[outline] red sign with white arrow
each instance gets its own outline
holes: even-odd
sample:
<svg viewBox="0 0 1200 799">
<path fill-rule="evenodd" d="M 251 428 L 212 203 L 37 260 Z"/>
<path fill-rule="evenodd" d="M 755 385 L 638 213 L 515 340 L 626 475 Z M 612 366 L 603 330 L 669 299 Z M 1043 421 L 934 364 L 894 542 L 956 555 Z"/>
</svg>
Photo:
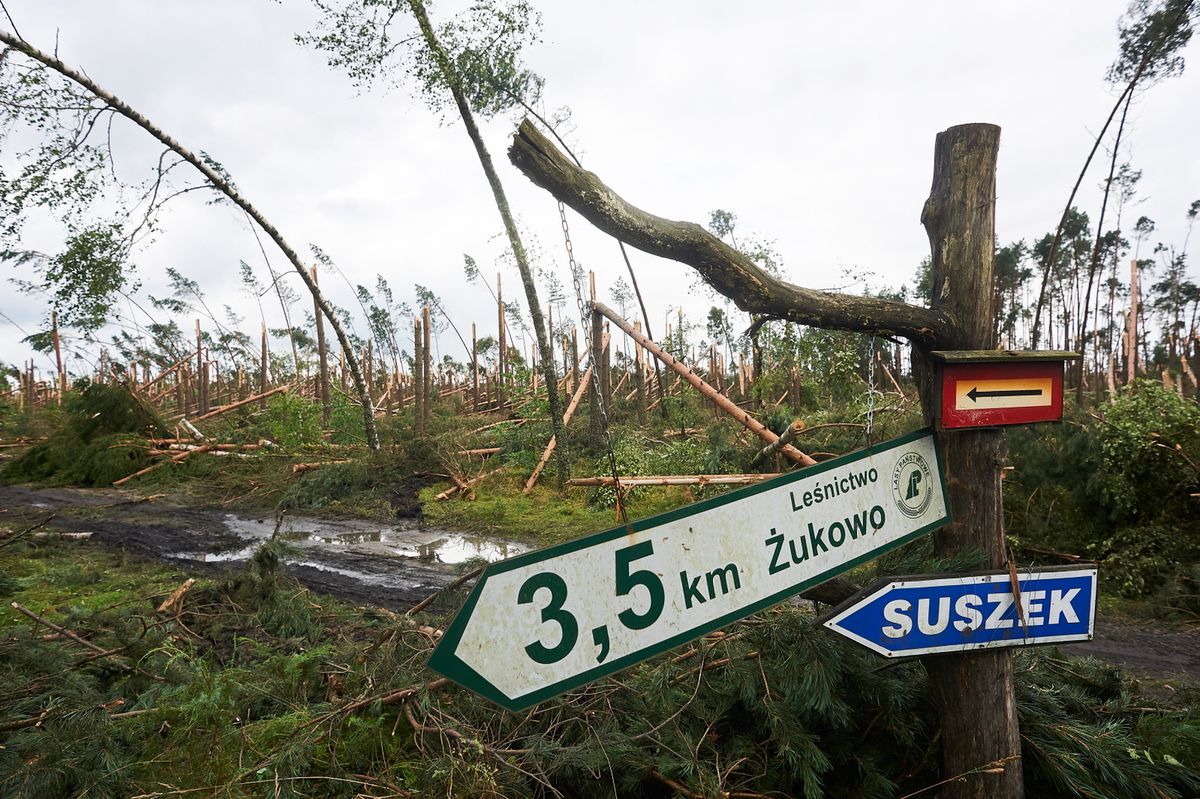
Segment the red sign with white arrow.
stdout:
<svg viewBox="0 0 1200 799">
<path fill-rule="evenodd" d="M 1061 420 L 1063 405 L 1063 361 L 1019 361 L 1004 362 L 945 363 L 941 365 L 941 382 L 940 425 L 944 429 L 1022 424 Z"/>
</svg>

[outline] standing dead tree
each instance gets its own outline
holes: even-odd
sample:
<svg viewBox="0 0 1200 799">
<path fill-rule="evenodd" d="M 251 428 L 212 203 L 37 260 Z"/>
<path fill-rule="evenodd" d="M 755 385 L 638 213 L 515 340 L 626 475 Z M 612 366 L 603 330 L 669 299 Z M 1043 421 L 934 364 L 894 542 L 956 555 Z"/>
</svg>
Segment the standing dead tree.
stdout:
<svg viewBox="0 0 1200 799">
<path fill-rule="evenodd" d="M 67 65 L 56 57 L 40 50 L 13 34 L 0 30 L 0 42 L 82 87 L 116 113 L 131 121 L 201 173 L 209 185 L 243 210 L 280 249 L 296 271 L 313 297 L 315 303 L 332 327 L 345 354 L 345 358 L 362 405 L 365 434 L 369 447 L 375 451 L 380 447 L 374 420 L 373 405 L 367 384 L 350 340 L 333 307 L 320 291 L 295 250 L 257 208 L 241 195 L 228 176 L 214 166 L 210 159 L 202 158 L 186 148 L 154 123 L 80 71 Z"/>
<path fill-rule="evenodd" d="M 920 364 L 933 349 L 988 349 L 996 346 L 991 313 L 994 277 L 995 170 L 1000 128 L 988 124 L 961 125 L 937 136 L 933 185 L 921 215 L 932 247 L 932 308 L 895 301 L 812 290 L 776 278 L 696 224 L 667 220 L 629 204 L 594 174 L 576 166 L 527 120 L 518 128 L 509 151 L 510 160 L 533 181 L 602 230 L 646 252 L 690 265 L 714 288 L 748 313 L 827 328 L 900 335 L 912 341 Z M 927 665 L 942 727 L 943 772 L 949 776 L 944 795 L 955 797 L 1018 799 L 1024 793 L 1010 651 L 992 650 L 930 659 Z M 935 533 L 935 550 L 943 556 L 981 549 L 990 568 L 1006 566 L 1000 505 L 1000 478 L 1003 450 L 1003 434 L 989 430 L 975 430 L 943 436 L 942 443 L 953 522 Z M 927 420 L 931 419 L 932 369 L 921 368 L 920 381 Z M 1002 763 L 1002 767 L 980 769 L 981 764 Z"/>
</svg>

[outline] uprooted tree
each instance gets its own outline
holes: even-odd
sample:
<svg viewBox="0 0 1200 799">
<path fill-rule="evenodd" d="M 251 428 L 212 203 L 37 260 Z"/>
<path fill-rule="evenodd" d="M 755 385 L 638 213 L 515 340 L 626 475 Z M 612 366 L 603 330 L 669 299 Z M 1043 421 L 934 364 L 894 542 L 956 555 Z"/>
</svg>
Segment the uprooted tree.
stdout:
<svg viewBox="0 0 1200 799">
<path fill-rule="evenodd" d="M 932 249 L 932 301 L 928 308 L 897 301 L 811 290 L 776 278 L 696 224 L 665 219 L 629 204 L 594 174 L 577 166 L 528 120 L 520 125 L 509 151 L 510 160 L 534 182 L 603 231 L 650 254 L 675 260 L 694 268 L 711 286 L 745 311 L 764 317 L 829 328 L 902 336 L 913 342 L 919 388 L 927 420 L 931 419 L 933 384 L 928 353 L 937 349 L 981 350 L 995 347 L 992 311 L 994 268 L 995 171 L 1000 128 L 987 124 L 962 125 L 946 130 L 937 137 L 932 188 L 921 215 Z M 954 797 L 1022 797 L 1021 747 L 1013 691 L 1012 653 L 1006 649 L 925 659 L 940 719 L 945 791 Z M 1004 451 L 1002 432 L 972 429 L 944 436 L 941 440 L 953 521 L 935 533 L 935 551 L 944 556 L 980 551 L 985 566 L 996 569 L 1007 565 L 1002 526 L 1000 476 Z"/>
<path fill-rule="evenodd" d="M 8 48 L 0 52 L 0 65 L 13 50 L 68 81 L 68 106 L 55 105 L 38 96 L 25 96 L 20 89 L 47 83 L 43 75 L 26 75 L 15 80 L 15 96 L 5 106 L 11 114 L 29 113 L 37 124 L 46 125 L 45 118 L 64 110 L 78 114 L 78 135 L 69 138 L 74 151 L 48 154 L 46 164 L 34 164 L 29 187 L 8 194 L 22 200 L 22 207 L 31 200 L 51 208 L 61 205 L 78 186 L 67 185 L 48 189 L 51 193 L 39 198 L 35 192 L 53 185 L 54 172 L 72 157 L 78 158 L 82 169 L 106 169 L 107 159 L 101 150 L 86 144 L 87 136 L 105 114 L 115 113 L 131 121 L 162 144 L 168 151 L 200 172 L 207 186 L 236 205 L 274 242 L 298 274 L 337 336 L 362 406 L 367 446 L 376 451 L 379 447 L 372 399 L 357 356 L 343 324 L 294 249 L 271 222 L 239 192 L 230 176 L 210 156 L 196 154 L 182 145 L 161 128 L 82 72 L 69 66 L 55 56 L 39 50 L 18 36 L 0 29 L 0 42 Z M 105 249 L 113 254 L 114 267 L 118 272 L 136 237 L 131 237 L 128 244 L 114 244 Z M 143 225 L 149 224 L 150 217 L 161 205 L 156 198 L 164 173 L 161 163 Z M 71 93 L 69 87 L 78 87 L 83 93 Z M 85 176 L 83 186 L 90 186 Z"/>
</svg>

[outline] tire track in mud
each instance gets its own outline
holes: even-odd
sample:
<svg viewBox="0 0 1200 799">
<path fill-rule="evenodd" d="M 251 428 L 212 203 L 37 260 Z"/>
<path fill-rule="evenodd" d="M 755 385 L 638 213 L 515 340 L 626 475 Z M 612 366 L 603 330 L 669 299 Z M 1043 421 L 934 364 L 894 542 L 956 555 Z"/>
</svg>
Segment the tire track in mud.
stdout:
<svg viewBox="0 0 1200 799">
<path fill-rule="evenodd" d="M 31 523 L 53 512 L 56 518 L 45 528 L 69 532 L 90 532 L 95 543 L 211 575 L 240 570 L 260 544 L 270 538 L 276 522 L 268 513 L 239 514 L 215 506 L 186 507 L 163 501 L 146 502 L 120 491 L 99 489 L 32 488 L 0 485 L 0 509 L 5 517 Z M 280 530 L 290 547 L 285 560 L 287 571 L 311 590 L 329 594 L 355 604 L 405 609 L 458 577 L 462 566 L 438 560 L 438 547 L 414 547 L 414 557 L 395 553 L 397 541 L 363 540 L 383 530 L 396 531 L 398 538 L 410 537 L 414 542 L 447 540 L 435 531 L 422 531 L 416 525 L 395 527 L 342 520 L 301 519 L 299 535 L 290 530 L 299 520 L 284 517 L 288 526 Z M 329 531 L 327 535 L 314 534 L 313 528 Z"/>
</svg>

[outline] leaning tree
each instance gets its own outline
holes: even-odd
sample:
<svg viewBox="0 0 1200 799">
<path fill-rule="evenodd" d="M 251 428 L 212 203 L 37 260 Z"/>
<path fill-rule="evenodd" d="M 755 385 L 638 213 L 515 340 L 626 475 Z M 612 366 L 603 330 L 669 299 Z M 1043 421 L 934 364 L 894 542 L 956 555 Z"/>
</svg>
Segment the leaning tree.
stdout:
<svg viewBox="0 0 1200 799">
<path fill-rule="evenodd" d="M 301 278 L 337 337 L 361 401 L 366 439 L 371 450 L 379 448 L 372 400 L 358 358 L 344 326 L 295 250 L 262 212 L 243 196 L 226 170 L 209 155 L 188 150 L 167 132 L 78 69 L 37 48 L 19 36 L 0 29 L 1 54 L 0 107 L 7 123 L 22 121 L 51 138 L 22 169 L 17 179 L 0 186 L 7 226 L 29 207 L 40 205 L 52 211 L 80 207 L 76 193 L 83 191 L 86 198 L 99 196 L 104 184 L 101 176 L 111 167 L 107 146 L 88 143 L 91 135 L 107 117 L 117 115 L 128 119 L 164 146 L 178 161 L 169 165 L 161 157 L 148 202 L 132 232 L 118 235 L 119 226 L 108 225 L 104 251 L 110 271 L 120 272 L 141 231 L 153 223 L 153 217 L 168 198 L 158 196 L 165 175 L 182 162 L 198 171 L 205 181 L 197 187 L 213 190 L 241 209 L 277 246 Z M 33 62 L 31 68 L 15 70 L 8 63 L 15 52 Z M 56 180 L 66 167 L 67 180 Z"/>
</svg>

